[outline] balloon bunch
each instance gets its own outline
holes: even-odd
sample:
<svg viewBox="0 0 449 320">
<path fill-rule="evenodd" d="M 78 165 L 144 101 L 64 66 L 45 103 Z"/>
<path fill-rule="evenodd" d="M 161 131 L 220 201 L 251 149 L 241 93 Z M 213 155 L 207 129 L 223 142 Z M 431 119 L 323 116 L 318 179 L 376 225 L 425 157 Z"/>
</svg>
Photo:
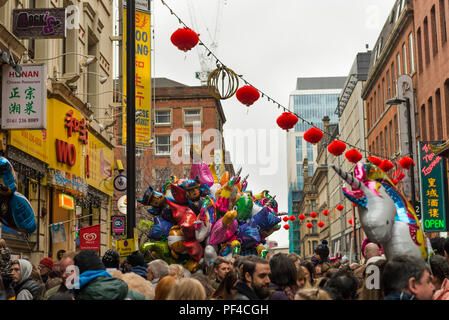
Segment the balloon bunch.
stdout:
<svg viewBox="0 0 449 320">
<path fill-rule="evenodd" d="M 21 232 L 33 233 L 37 227 L 35 216 L 30 203 L 26 197 L 20 193 L 16 191 L 16 183 L 14 170 L 10 162 L 5 157 L 0 157 L 0 221 L 8 228 Z"/>
<path fill-rule="evenodd" d="M 229 172 L 225 172 L 221 177 L 219 182 L 215 182 L 208 165 L 203 162 L 191 166 L 190 178 L 179 179 L 174 175 L 156 191 L 152 186 L 148 187 L 142 199 L 137 201 L 143 205 L 151 207 L 147 211 L 155 216 L 153 225 L 148 235 L 148 241 L 139 248 L 147 260 L 162 259 L 170 263 L 183 264 L 190 272 L 196 272 L 202 264 L 211 265 L 217 256 L 230 258 L 234 255 L 248 255 L 253 254 L 265 258 L 268 251 L 264 246 L 267 237 L 280 228 L 281 219 L 277 216 L 278 206 L 275 197 L 271 196 L 267 190 L 253 196 L 250 192 L 246 192 L 248 175 L 243 180 L 240 176 L 241 170 L 234 176 L 230 176 Z"/>
</svg>

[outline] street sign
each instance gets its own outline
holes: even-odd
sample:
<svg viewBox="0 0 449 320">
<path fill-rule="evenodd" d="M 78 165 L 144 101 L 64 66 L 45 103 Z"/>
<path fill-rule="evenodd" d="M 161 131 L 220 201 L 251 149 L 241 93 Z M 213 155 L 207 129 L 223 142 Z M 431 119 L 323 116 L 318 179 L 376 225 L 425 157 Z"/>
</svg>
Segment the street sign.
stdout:
<svg viewBox="0 0 449 320">
<path fill-rule="evenodd" d="M 443 232 L 447 231 L 446 192 L 447 194 L 446 173 L 446 167 L 444 158 L 438 156 L 431 152 L 429 144 L 437 144 L 441 142 L 433 141 L 419 141 L 418 145 L 420 180 L 421 213 L 423 217 L 423 226 L 425 232 Z"/>
</svg>

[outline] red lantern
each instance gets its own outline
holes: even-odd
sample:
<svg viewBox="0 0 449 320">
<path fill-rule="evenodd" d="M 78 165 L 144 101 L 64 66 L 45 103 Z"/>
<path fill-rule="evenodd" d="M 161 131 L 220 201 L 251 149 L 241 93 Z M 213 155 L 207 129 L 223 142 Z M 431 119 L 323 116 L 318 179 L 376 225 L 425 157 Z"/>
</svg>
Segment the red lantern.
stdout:
<svg viewBox="0 0 449 320">
<path fill-rule="evenodd" d="M 310 229 L 311 228 L 313 227 L 313 224 L 309 222 L 310 223 L 307 223 L 306 227 Z"/>
<path fill-rule="evenodd" d="M 350 225 L 353 225 L 353 220 L 351 219 L 349 219 L 348 222 Z"/>
<path fill-rule="evenodd" d="M 305 132 L 303 138 L 308 142 L 314 144 L 318 143 L 323 137 L 323 132 L 319 129 L 315 127 L 313 127 L 311 128 Z"/>
<path fill-rule="evenodd" d="M 285 216 L 283 218 L 284 223 L 285 221 L 286 223 L 289 219 L 289 217 Z"/>
<path fill-rule="evenodd" d="M 374 156 L 370 156 L 368 159 L 368 161 L 372 163 L 377 166 L 379 166 L 381 164 L 382 160 L 379 158 Z"/>
<path fill-rule="evenodd" d="M 316 212 L 312 212 L 311 214 L 310 212 L 310 217 L 315 218 L 317 217 L 317 213 Z"/>
<path fill-rule="evenodd" d="M 324 222 L 320 221 L 319 223 L 318 221 L 318 226 L 321 227 L 323 227 L 325 225 Z"/>
<path fill-rule="evenodd" d="M 237 90 L 236 94 L 236 98 L 243 104 L 249 106 L 259 99 L 260 95 L 259 91 L 253 87 L 248 85 L 245 85 Z"/>
<path fill-rule="evenodd" d="M 344 152 L 346 148 L 346 144 L 345 143 L 338 140 L 334 140 L 331 144 L 329 144 L 328 148 L 327 148 L 329 152 L 335 156 L 339 156 Z"/>
<path fill-rule="evenodd" d="M 340 204 L 335 208 L 339 211 L 342 211 L 344 208 L 344 206 Z"/>
<path fill-rule="evenodd" d="M 186 52 L 187 51 L 191 50 L 192 48 L 196 46 L 199 41 L 199 39 L 198 34 L 189 28 L 185 27 L 186 28 L 180 28 L 173 33 L 171 37 L 171 41 L 178 49 Z"/>
<path fill-rule="evenodd" d="M 414 166 L 414 162 L 413 159 L 407 156 L 402 158 L 401 158 L 399 162 L 402 168 L 408 170 L 409 170 L 412 165 Z"/>
<path fill-rule="evenodd" d="M 348 151 L 345 154 L 346 157 L 349 162 L 355 163 L 359 162 L 362 158 L 363 157 L 361 153 L 357 150 L 356 149 L 352 149 Z"/>
<path fill-rule="evenodd" d="M 356 207 L 358 206 L 354 203 L 352 203 L 352 206 Z"/>
<path fill-rule="evenodd" d="M 300 214 L 298 217 L 298 219 L 302 220 L 301 221 L 305 219 L 307 217 L 303 214 Z"/>
<path fill-rule="evenodd" d="M 296 217 L 292 215 L 292 217 L 291 215 L 289 219 L 292 221 L 295 221 L 296 219 Z"/>
<path fill-rule="evenodd" d="M 283 226 L 285 230 L 289 230 L 290 228 L 291 227 L 287 224 Z"/>
<path fill-rule="evenodd" d="M 323 211 L 323 215 L 326 216 L 329 214 L 329 209 L 328 211 L 327 209 Z"/>
<path fill-rule="evenodd" d="M 287 131 L 290 129 L 292 129 L 298 121 L 299 119 L 297 116 L 290 112 L 284 112 L 278 117 L 276 123 L 277 121 L 278 126 Z"/>
<path fill-rule="evenodd" d="M 389 160 L 388 159 L 384 159 L 379 166 L 380 170 L 381 169 L 385 172 L 387 172 L 391 170 L 394 166 L 394 164 Z"/>
</svg>

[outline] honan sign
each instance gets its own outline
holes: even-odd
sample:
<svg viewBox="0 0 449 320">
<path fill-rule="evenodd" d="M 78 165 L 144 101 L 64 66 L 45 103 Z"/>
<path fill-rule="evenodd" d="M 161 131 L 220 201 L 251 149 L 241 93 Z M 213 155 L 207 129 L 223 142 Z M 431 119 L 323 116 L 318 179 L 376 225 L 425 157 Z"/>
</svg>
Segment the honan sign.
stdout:
<svg viewBox="0 0 449 320">
<path fill-rule="evenodd" d="M 50 38 L 65 38 L 66 34 L 66 8 L 42 8 L 37 9 L 13 9 L 13 22 L 12 29 L 14 35 L 21 39 Z"/>
</svg>

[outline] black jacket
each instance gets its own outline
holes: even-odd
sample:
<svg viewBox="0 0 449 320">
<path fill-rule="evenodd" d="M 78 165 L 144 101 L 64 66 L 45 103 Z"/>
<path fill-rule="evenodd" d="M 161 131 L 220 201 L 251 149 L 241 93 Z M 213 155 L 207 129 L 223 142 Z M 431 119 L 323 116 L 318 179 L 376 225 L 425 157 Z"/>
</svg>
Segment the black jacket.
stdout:
<svg viewBox="0 0 449 320">
<path fill-rule="evenodd" d="M 236 291 L 237 289 L 237 293 L 234 297 L 234 300 L 261 300 L 253 290 L 245 283 L 241 281 L 239 281 L 235 286 Z"/>
<path fill-rule="evenodd" d="M 43 294 L 44 288 L 44 286 L 37 283 L 37 282 L 30 278 L 28 278 L 16 286 L 15 285 L 14 289 L 16 296 L 22 291 L 24 290 L 28 290 L 31 294 L 33 296 L 33 300 L 41 300 Z"/>
</svg>

